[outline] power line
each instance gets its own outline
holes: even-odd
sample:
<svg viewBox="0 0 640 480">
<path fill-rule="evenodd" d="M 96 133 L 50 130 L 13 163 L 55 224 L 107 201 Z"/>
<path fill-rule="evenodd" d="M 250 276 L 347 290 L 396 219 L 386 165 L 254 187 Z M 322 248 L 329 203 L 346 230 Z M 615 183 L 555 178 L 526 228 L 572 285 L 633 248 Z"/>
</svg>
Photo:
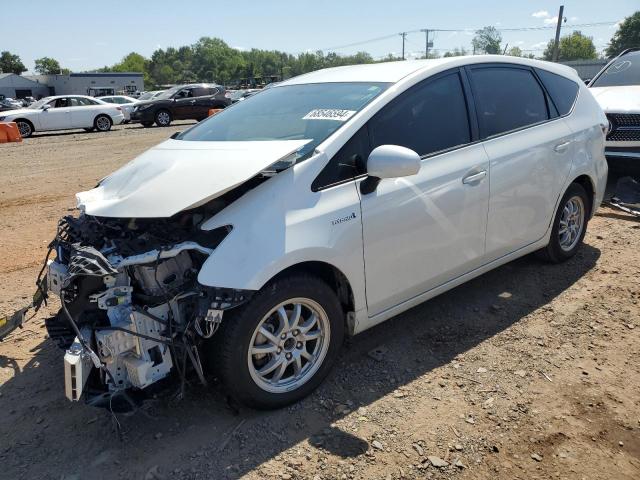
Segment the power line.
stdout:
<svg viewBox="0 0 640 480">
<path fill-rule="evenodd" d="M 414 33 L 424 33 L 425 29 L 418 29 L 416 30 L 408 30 L 404 32 L 396 33 L 360 41 L 348 44 L 324 48 L 316 49 L 322 51 L 333 51 L 363 45 L 393 38 L 397 38 L 398 35 Z M 549 26 L 526 27 L 496 28 L 497 31 L 502 32 L 531 31 L 539 31 L 556 29 L 556 25 L 547 25 Z M 576 24 L 567 24 L 566 27 L 577 28 L 588 28 L 615 25 L 619 21 L 612 21 L 610 22 L 596 22 Z M 469 32 L 474 33 L 482 28 L 450 29 L 441 29 L 429 28 L 428 32 L 447 32 L 452 33 Z"/>
</svg>

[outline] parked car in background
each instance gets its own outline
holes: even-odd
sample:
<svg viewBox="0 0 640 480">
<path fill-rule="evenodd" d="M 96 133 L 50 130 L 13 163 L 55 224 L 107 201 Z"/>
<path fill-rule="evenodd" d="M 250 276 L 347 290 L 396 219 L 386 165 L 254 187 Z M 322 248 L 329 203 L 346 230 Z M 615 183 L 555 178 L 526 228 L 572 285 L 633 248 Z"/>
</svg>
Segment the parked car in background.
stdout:
<svg viewBox="0 0 640 480">
<path fill-rule="evenodd" d="M 139 102 L 136 99 L 128 96 L 120 95 L 100 97 L 98 99 L 108 103 L 119 105 L 122 109 L 125 118 L 123 123 L 128 123 L 130 120 L 130 116 L 135 104 Z"/>
<path fill-rule="evenodd" d="M 640 172 L 640 48 L 627 49 L 608 63 L 589 84 L 590 90 L 606 114 L 609 121 L 609 130 L 605 147 L 605 153 L 610 165 L 614 168 Z"/>
<path fill-rule="evenodd" d="M 233 104 L 239 101 L 242 101 L 260 91 L 262 89 L 240 89 L 242 90 L 227 91 L 227 96 Z"/>
<path fill-rule="evenodd" d="M 587 225 L 603 198 L 607 176 L 604 146 L 607 118 L 574 70 L 557 64 L 506 56 L 472 56 L 339 67 L 316 71 L 286 81 L 211 117 L 151 149 L 101 181 L 94 189 L 77 194 L 80 217 L 65 216 L 50 247 L 57 252 L 44 282 L 62 300 L 59 321 L 47 324 L 50 340 L 74 345 L 64 356 L 68 399 L 108 403 L 125 389 L 142 390 L 173 372 L 183 376 L 189 360 L 203 383 L 211 366 L 233 397 L 253 407 L 274 408 L 296 402 L 318 386 L 337 360 L 345 334 L 358 334 L 418 304 L 501 265 L 535 251 L 556 264 L 571 258 L 580 249 Z M 199 85 L 174 88 L 154 108 L 183 101 L 180 91 L 219 88 Z"/>
<path fill-rule="evenodd" d="M 0 113 L 0 121 L 16 123 L 21 135 L 25 138 L 30 136 L 36 131 L 46 131 L 82 128 L 89 132 L 95 130 L 104 132 L 110 130 L 112 125 L 118 125 L 124 121 L 124 115 L 121 107 L 101 101 L 93 97 L 78 95 L 64 95 L 43 98 L 27 107 L 3 112 Z"/>
<path fill-rule="evenodd" d="M 5 99 L 0 100 L 0 111 L 12 110 L 14 109 L 21 108 L 23 105 L 21 101 L 8 97 L 3 98 Z"/>
<path fill-rule="evenodd" d="M 142 92 L 137 98 L 138 102 L 139 101 L 149 100 L 155 98 L 164 92 L 166 91 L 164 90 L 158 90 L 154 91 Z"/>
<path fill-rule="evenodd" d="M 139 102 L 135 105 L 131 115 L 131 120 L 139 122 L 145 127 L 149 127 L 155 124 L 162 127 L 169 126 L 173 120 L 201 120 L 207 117 L 210 109 L 217 109 L 224 108 L 231 104 L 231 100 L 225 96 L 225 88 L 219 85 L 211 84 L 189 84 L 176 86 L 162 93 L 153 99 Z"/>
</svg>

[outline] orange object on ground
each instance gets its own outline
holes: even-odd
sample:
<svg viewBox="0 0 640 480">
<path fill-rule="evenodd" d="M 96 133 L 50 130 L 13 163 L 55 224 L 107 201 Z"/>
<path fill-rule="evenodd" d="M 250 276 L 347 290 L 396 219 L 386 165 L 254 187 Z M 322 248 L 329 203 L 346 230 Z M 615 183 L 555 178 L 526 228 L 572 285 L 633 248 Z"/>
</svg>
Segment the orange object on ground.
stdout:
<svg viewBox="0 0 640 480">
<path fill-rule="evenodd" d="M 21 142 L 22 138 L 15 122 L 0 122 L 0 143 L 15 142 Z"/>
<path fill-rule="evenodd" d="M 210 116 L 214 115 L 223 110 L 224 109 L 217 108 L 215 109 L 209 109 L 208 112 L 208 116 Z"/>
</svg>

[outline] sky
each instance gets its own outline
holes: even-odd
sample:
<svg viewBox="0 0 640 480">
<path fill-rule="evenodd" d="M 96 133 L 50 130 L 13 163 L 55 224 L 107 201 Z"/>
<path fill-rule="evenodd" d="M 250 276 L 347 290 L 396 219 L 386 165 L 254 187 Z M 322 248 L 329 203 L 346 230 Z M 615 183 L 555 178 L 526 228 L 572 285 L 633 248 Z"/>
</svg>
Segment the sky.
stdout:
<svg viewBox="0 0 640 480">
<path fill-rule="evenodd" d="M 419 30 L 406 36 L 407 57 L 424 55 L 425 36 L 421 29 L 461 30 L 433 33 L 434 49 L 440 53 L 456 47 L 470 48 L 473 30 L 489 25 L 502 29 L 524 27 L 554 27 L 560 3 L 565 5 L 563 33 L 571 33 L 572 25 L 608 22 L 612 24 L 575 28 L 592 37 L 598 50 L 605 48 L 617 27 L 616 23 L 640 9 L 639 0 L 585 0 L 545 1 L 523 0 L 450 0 L 446 2 L 427 0 L 277 0 L 265 1 L 219 2 L 208 0 L 190 0 L 181 2 L 114 0 L 106 2 L 88 2 L 84 0 L 24 0 L 20 2 L 4 2 L 0 51 L 7 50 L 19 55 L 30 72 L 34 67 L 34 59 L 46 56 L 56 58 L 63 66 L 77 72 L 114 64 L 133 50 L 147 57 L 158 48 L 177 47 L 193 43 L 203 36 L 220 37 L 231 46 L 241 49 L 276 49 L 292 53 L 321 50 L 345 54 L 367 51 L 376 59 L 391 53 L 399 56 L 402 48 L 401 32 Z M 549 39 L 554 36 L 553 28 L 544 30 L 502 31 L 503 43 L 540 55 Z"/>
</svg>

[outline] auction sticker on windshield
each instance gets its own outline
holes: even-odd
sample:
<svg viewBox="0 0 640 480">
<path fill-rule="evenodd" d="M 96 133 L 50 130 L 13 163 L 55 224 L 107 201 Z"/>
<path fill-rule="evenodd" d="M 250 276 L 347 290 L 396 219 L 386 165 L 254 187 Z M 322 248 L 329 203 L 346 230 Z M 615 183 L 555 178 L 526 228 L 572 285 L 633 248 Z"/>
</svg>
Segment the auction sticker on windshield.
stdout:
<svg viewBox="0 0 640 480">
<path fill-rule="evenodd" d="M 303 117 L 303 120 L 330 120 L 345 121 L 352 117 L 357 111 L 338 109 L 316 109 L 311 111 Z"/>
</svg>

